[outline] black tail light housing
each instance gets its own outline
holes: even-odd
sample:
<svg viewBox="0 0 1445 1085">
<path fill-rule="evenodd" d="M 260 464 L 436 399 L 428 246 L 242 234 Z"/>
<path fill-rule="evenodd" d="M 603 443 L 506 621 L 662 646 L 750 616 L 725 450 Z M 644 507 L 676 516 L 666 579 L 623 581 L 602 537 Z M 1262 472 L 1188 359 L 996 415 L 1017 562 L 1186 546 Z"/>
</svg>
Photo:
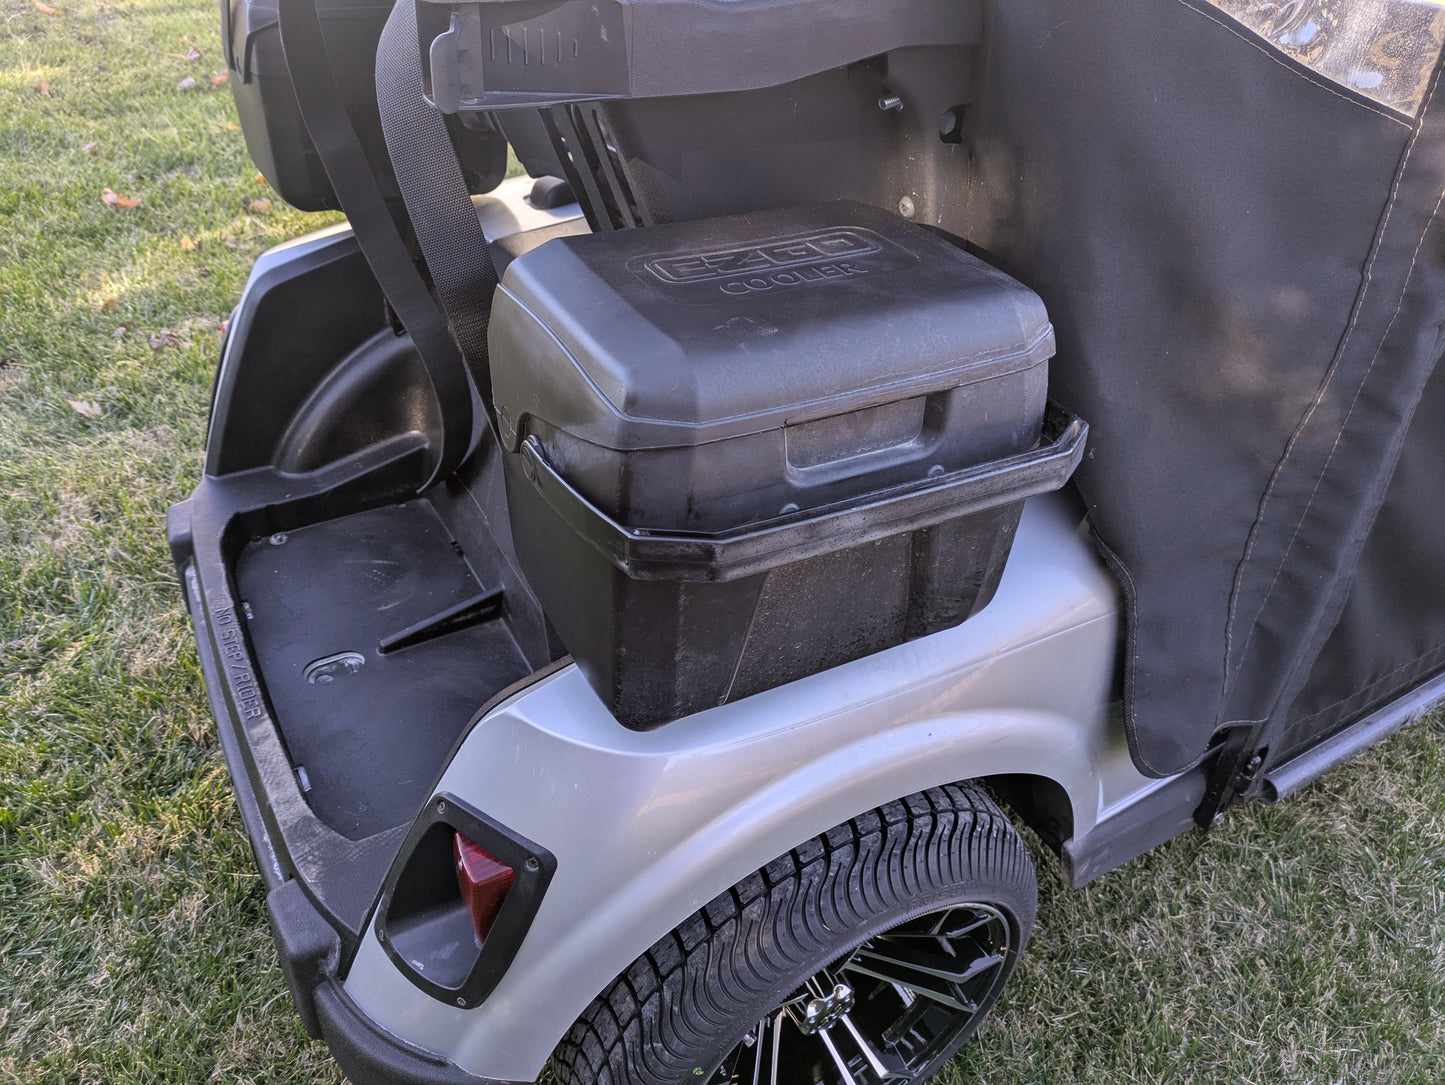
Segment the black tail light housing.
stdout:
<svg viewBox="0 0 1445 1085">
<path fill-rule="evenodd" d="M 446 792 L 433 797 L 415 821 L 387 877 L 377 909 L 376 933 L 389 958 L 412 983 L 435 998 L 467 1009 L 479 1005 L 496 986 L 520 947 L 555 870 L 555 858 L 546 850 Z"/>
</svg>

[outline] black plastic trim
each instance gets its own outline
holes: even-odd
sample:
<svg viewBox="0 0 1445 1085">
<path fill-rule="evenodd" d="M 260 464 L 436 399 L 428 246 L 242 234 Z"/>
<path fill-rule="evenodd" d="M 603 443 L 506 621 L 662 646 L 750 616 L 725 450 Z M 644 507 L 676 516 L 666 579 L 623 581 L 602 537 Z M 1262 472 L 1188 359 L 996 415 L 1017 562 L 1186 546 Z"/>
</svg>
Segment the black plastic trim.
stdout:
<svg viewBox="0 0 1445 1085">
<path fill-rule="evenodd" d="M 892 487 L 830 506 L 797 512 L 725 532 L 670 532 L 622 526 L 591 503 L 548 463 L 534 436 L 524 440 L 521 450 L 523 472 L 559 517 L 613 564 L 634 579 L 697 582 L 730 582 L 776 567 L 781 552 L 794 562 L 998 507 L 1061 488 L 1082 458 L 1089 427 L 1082 419 L 1051 412 L 1044 445 L 1024 453 L 920 481 Z"/>
<path fill-rule="evenodd" d="M 497 707 L 544 679 L 574 664 L 573 659 L 566 654 L 538 668 L 531 674 L 497 692 L 479 709 L 459 735 L 445 761 L 445 765 L 450 765 L 475 728 Z M 380 893 L 368 911 L 362 926 L 363 931 L 371 926 L 382 900 Z M 343 974 L 350 964 L 350 957 L 343 958 Z"/>
<path fill-rule="evenodd" d="M 1271 768 L 1264 776 L 1261 796 L 1266 802 L 1274 803 L 1302 788 L 1325 773 L 1427 714 L 1445 702 L 1445 675 L 1439 675 L 1349 726 L 1324 739 L 1291 759 Z"/>
<path fill-rule="evenodd" d="M 340 949 L 340 939 L 295 880 L 285 882 L 268 893 L 267 908 L 285 979 L 310 1037 L 323 1040 L 352 1085 L 519 1085 L 480 1077 L 461 1070 L 443 1056 L 408 1044 L 378 1028 L 350 999 L 336 975 Z"/>
<path fill-rule="evenodd" d="M 319 985 L 335 977 L 340 955 L 341 943 L 336 931 L 312 904 L 297 881 L 291 879 L 271 890 L 267 896 L 266 906 L 284 977 L 308 1036 L 314 1039 L 322 1039 L 322 1031 L 313 994 Z"/>
<path fill-rule="evenodd" d="M 1097 824 L 1086 835 L 1064 842 L 1060 855 L 1064 876 L 1072 888 L 1079 888 L 1195 826 L 1194 813 L 1204 795 L 1208 779 L 1205 767 L 1198 767 L 1169 779 L 1142 798 Z"/>
<path fill-rule="evenodd" d="M 269 892 L 284 883 L 286 872 L 264 817 L 255 787 L 242 758 L 236 725 L 223 694 L 224 689 L 210 641 L 207 615 L 201 603 L 196 571 L 190 555 L 189 517 L 190 501 L 172 507 L 168 512 L 168 530 L 172 530 L 171 543 L 177 554 L 183 590 L 193 623 L 200 667 L 212 714 L 218 723 L 217 735 L 232 782 L 244 830 L 263 883 Z M 182 522 L 186 534 L 178 539 L 174 526 Z"/>
<path fill-rule="evenodd" d="M 348 229 L 325 235 L 310 235 L 260 254 L 239 303 L 231 315 L 213 387 L 205 450 L 205 474 L 217 478 L 272 465 L 272 454 L 294 412 L 336 362 L 387 326 L 384 296 L 368 269 L 355 237 Z"/>
<path fill-rule="evenodd" d="M 221 478 L 206 476 L 192 497 L 167 510 L 167 537 L 193 624 L 201 672 L 247 838 L 267 892 L 267 909 L 286 982 L 308 1035 L 324 1040 L 354 1085 L 513 1085 L 464 1072 L 439 1055 L 416 1048 L 378 1029 L 350 1000 L 341 986 L 345 972 L 377 905 L 381 872 L 393 859 L 405 832 L 401 826 L 362 841 L 346 841 L 314 816 L 300 795 L 256 677 L 250 647 L 234 618 L 237 606 L 227 568 L 241 539 L 257 532 L 291 529 L 343 509 L 351 511 L 390 501 L 413 487 L 421 446 L 407 437 L 311 475 L 286 475 L 266 468 Z M 475 716 L 473 725 L 495 706 L 570 662 L 562 659 L 498 692 Z M 500 978 L 536 910 L 528 907 L 510 952 L 488 955 Z M 549 879 L 556 862 L 543 848 L 525 852 L 537 856 Z M 477 839 L 486 833 L 467 822 Z"/>
<path fill-rule="evenodd" d="M 983 33 L 983 4 L 931 0 L 731 0 L 723 5 L 713 0 L 554 0 L 550 2 L 429 0 L 417 5 L 424 85 L 428 99 L 443 112 L 530 108 L 602 98 L 691 95 L 774 86 L 906 46 L 978 43 Z"/>
<path fill-rule="evenodd" d="M 426 804 L 405 839 L 386 878 L 375 914 L 375 934 L 390 960 L 407 979 L 430 996 L 464 1008 L 472 1008 L 483 1002 L 502 978 L 521 945 L 556 869 L 556 859 L 549 851 L 449 793 L 440 791 Z M 397 890 L 422 839 L 438 824 L 458 831 L 512 868 L 516 876 L 493 926 L 464 980 L 456 987 L 437 983 L 417 969 L 394 945 L 389 920 Z"/>
<path fill-rule="evenodd" d="M 235 787 L 246 831 L 268 891 L 295 877 L 342 939 L 344 961 L 354 949 L 377 887 L 404 834 L 400 826 L 358 841 L 347 840 L 317 818 L 302 797 L 255 665 L 227 567 L 245 538 L 288 530 L 321 519 L 338 506 L 352 510 L 386 502 L 413 488 L 423 448 L 414 437 L 402 437 L 309 475 L 286 475 L 263 468 L 222 478 L 206 476 L 191 498 L 168 516 L 168 530 L 194 625 L 198 654 L 222 750 Z"/>
<path fill-rule="evenodd" d="M 353 1085 L 521 1085 L 525 1084 L 469 1074 L 441 1056 L 411 1046 L 380 1030 L 355 1006 L 339 983 L 333 981 L 316 988 L 315 1002 L 323 1036 L 335 1060 Z"/>
</svg>

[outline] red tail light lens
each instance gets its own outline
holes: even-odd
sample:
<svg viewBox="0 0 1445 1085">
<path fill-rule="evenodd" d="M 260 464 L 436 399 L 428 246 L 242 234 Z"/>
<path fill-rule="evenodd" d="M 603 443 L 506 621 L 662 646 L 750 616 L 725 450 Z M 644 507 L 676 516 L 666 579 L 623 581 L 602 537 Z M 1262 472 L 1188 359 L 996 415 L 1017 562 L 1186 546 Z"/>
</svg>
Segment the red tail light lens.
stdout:
<svg viewBox="0 0 1445 1085">
<path fill-rule="evenodd" d="M 468 905 L 479 944 L 484 942 L 515 879 L 515 871 L 483 848 L 458 832 L 454 839 L 454 856 L 458 883 L 463 901 Z"/>
</svg>

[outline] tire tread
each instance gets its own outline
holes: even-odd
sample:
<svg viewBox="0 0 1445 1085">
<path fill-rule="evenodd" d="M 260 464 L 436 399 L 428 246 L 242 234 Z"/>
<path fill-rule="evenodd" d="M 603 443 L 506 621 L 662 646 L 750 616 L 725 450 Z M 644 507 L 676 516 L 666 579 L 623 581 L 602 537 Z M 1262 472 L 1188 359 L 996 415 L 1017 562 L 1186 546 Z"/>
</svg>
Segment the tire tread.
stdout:
<svg viewBox="0 0 1445 1085">
<path fill-rule="evenodd" d="M 860 931 L 874 918 L 911 901 L 987 876 L 1014 895 L 1021 936 L 1015 954 L 1023 949 L 1032 924 L 1036 893 L 1032 863 L 1015 830 L 979 784 L 959 782 L 919 792 L 860 815 L 796 847 L 723 892 L 655 943 L 590 1004 L 555 1049 L 553 1063 L 558 1085 L 678 1085 L 709 1069 L 737 1040 L 738 1024 L 778 1003 L 801 966 L 836 947 L 837 931 Z"/>
</svg>

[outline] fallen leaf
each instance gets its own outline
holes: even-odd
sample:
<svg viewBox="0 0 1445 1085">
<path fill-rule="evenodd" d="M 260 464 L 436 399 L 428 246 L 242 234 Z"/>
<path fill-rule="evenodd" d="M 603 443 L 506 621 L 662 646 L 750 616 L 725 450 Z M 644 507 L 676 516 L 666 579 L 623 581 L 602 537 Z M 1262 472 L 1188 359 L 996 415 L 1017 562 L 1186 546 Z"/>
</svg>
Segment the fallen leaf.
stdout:
<svg viewBox="0 0 1445 1085">
<path fill-rule="evenodd" d="M 262 214 L 270 212 L 273 206 L 272 201 L 266 198 L 251 200 L 247 205 L 247 211 L 252 214 Z"/>
<path fill-rule="evenodd" d="M 187 77 L 176 83 L 176 89 L 181 91 L 195 89 L 197 85 L 196 80 L 191 77 Z"/>
<path fill-rule="evenodd" d="M 124 208 L 133 208 L 141 204 L 141 197 L 135 197 L 123 196 L 108 188 L 102 190 L 101 199 L 107 205 Z"/>
<path fill-rule="evenodd" d="M 183 236 L 180 241 L 180 246 L 183 251 L 192 251 L 196 250 L 198 246 L 196 241 L 192 238 Z"/>
<path fill-rule="evenodd" d="M 213 86 L 220 86 L 227 83 L 229 76 L 228 72 L 223 71 L 218 73 L 213 73 L 211 77 L 211 82 Z"/>
<path fill-rule="evenodd" d="M 118 299 L 112 296 L 107 296 L 102 300 L 101 307 L 101 312 L 111 312 L 118 306 Z"/>
<path fill-rule="evenodd" d="M 47 98 L 51 97 L 49 81 L 41 80 L 33 89 L 40 95 Z"/>
<path fill-rule="evenodd" d="M 262 173 L 259 172 L 255 174 L 253 179 L 254 183 L 265 185 L 269 184 Z"/>
<path fill-rule="evenodd" d="M 51 16 L 59 16 L 60 12 L 56 9 L 48 5 L 37 1 L 34 4 L 35 9 L 43 14 Z"/>
<path fill-rule="evenodd" d="M 240 126 L 233 122 L 227 122 L 227 131 L 240 131 Z"/>
<path fill-rule="evenodd" d="M 156 350 L 179 343 L 179 337 L 173 332 L 168 330 L 158 333 L 150 333 L 148 340 L 151 349 Z"/>
<path fill-rule="evenodd" d="M 116 326 L 112 333 L 112 337 L 116 339 L 123 338 L 128 330 L 126 325 L 121 324 Z"/>
<path fill-rule="evenodd" d="M 229 318 L 222 320 L 220 327 L 220 333 L 223 338 L 227 335 L 229 328 Z"/>
<path fill-rule="evenodd" d="M 186 59 L 193 62 L 201 58 L 202 53 L 193 46 L 191 46 L 183 57 Z"/>
<path fill-rule="evenodd" d="M 93 141 L 86 144 L 82 147 L 82 152 L 86 154 L 92 153 L 98 146 L 98 142 Z"/>
<path fill-rule="evenodd" d="M 101 417 L 103 412 L 99 405 L 92 401 L 68 399 L 69 405 L 81 416 L 92 419 Z"/>
</svg>

